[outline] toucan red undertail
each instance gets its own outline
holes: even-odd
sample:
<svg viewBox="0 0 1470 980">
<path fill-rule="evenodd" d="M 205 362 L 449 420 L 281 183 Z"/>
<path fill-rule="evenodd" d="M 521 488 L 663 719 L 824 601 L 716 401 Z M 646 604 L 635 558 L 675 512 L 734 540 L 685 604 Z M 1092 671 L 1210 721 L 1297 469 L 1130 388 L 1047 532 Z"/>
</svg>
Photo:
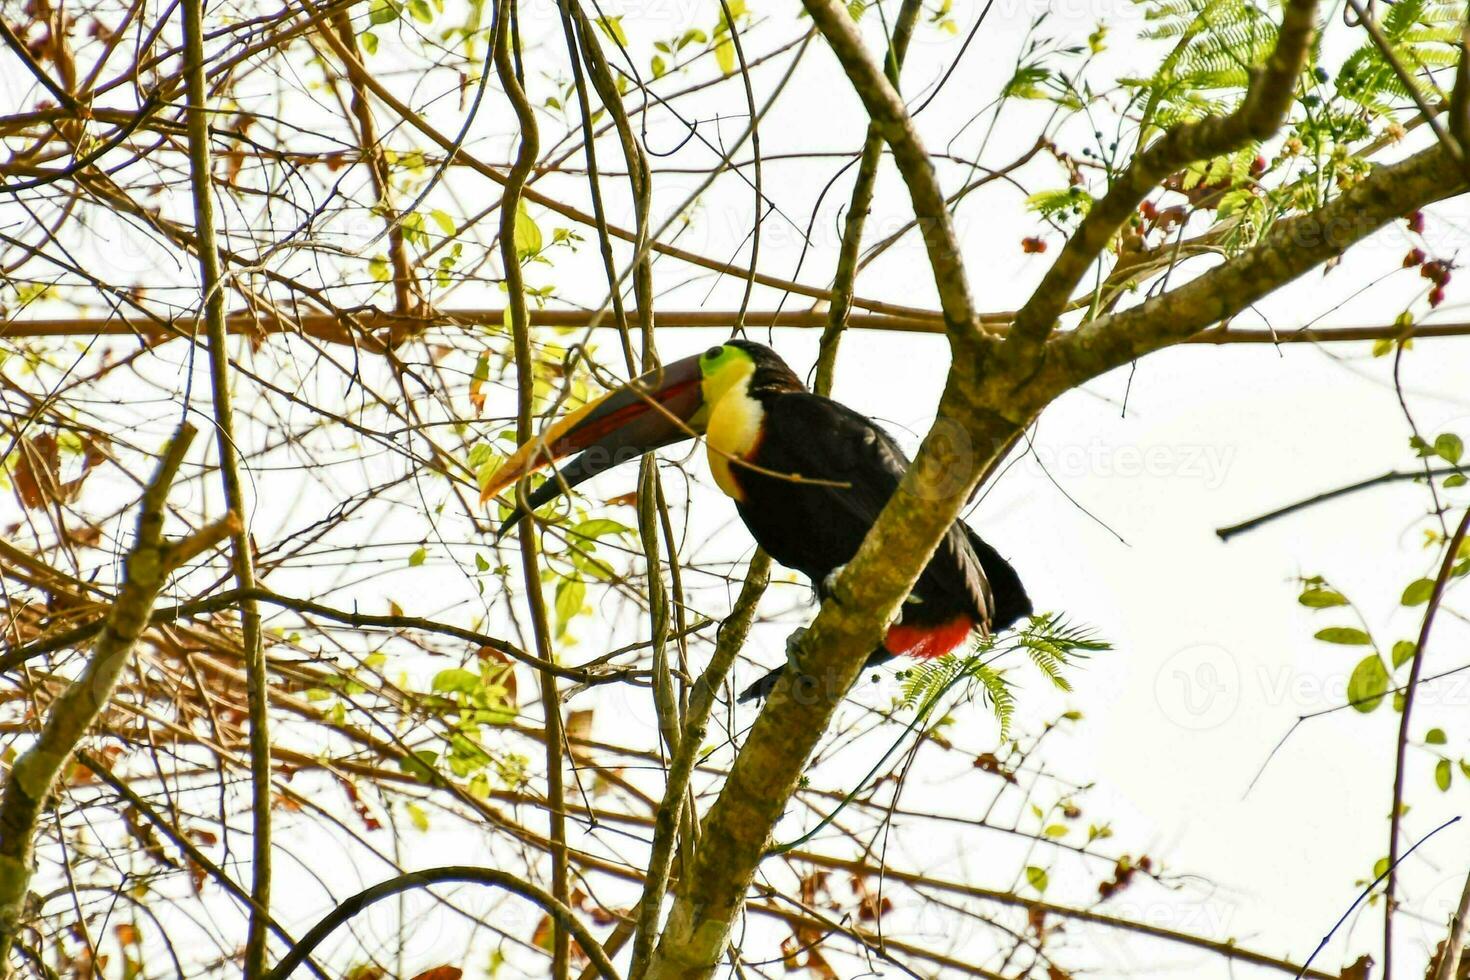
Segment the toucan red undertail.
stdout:
<svg viewBox="0 0 1470 980">
<path fill-rule="evenodd" d="M 910 464 L 893 439 L 875 423 L 831 399 L 810 393 L 786 363 L 769 347 L 744 340 L 733 340 L 655 370 L 556 421 L 542 437 L 526 444 L 497 470 L 482 492 L 487 501 L 526 474 L 573 453 L 582 453 L 527 497 L 534 508 L 615 465 L 662 446 L 704 434 L 712 473 L 719 487 L 735 501 L 739 515 L 758 543 L 779 563 L 805 574 L 823 599 L 836 572 L 851 559 Z M 951 652 L 976 632 L 999 632 L 1033 611 L 1016 570 L 962 521 L 954 522 L 867 666 L 901 655 L 931 659 Z M 783 664 L 742 692 L 741 702 L 767 696 L 785 668 Z M 502 534 L 525 514 L 516 509 L 501 528 Z"/>
</svg>

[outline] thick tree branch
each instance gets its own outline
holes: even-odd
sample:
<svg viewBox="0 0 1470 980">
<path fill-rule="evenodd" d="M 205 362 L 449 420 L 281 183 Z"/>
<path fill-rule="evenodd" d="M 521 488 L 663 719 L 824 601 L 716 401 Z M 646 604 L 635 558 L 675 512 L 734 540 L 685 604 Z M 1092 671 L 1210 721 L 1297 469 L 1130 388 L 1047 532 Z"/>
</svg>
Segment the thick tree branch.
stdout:
<svg viewBox="0 0 1470 980">
<path fill-rule="evenodd" d="M 125 561 L 122 586 L 83 671 L 52 704 L 36 741 L 12 764 L 0 802 L 0 964 L 4 963 L 24 914 L 34 858 L 34 842 L 39 816 L 51 796 L 58 777 L 112 695 L 139 637 L 148 625 L 154 604 L 172 572 L 181 564 L 209 549 L 237 531 L 240 523 L 234 513 L 180 542 L 166 542 L 163 532 L 167 496 L 196 432 L 186 424 L 173 438 L 143 496 L 136 528 L 136 540 Z"/>
<path fill-rule="evenodd" d="M 873 196 L 884 143 L 883 134 L 875 124 L 870 122 L 860 156 L 845 222 L 833 284 L 827 323 L 824 327 L 813 389 L 824 394 L 831 389 L 840 339 L 850 317 L 864 231 Z M 905 0 L 896 19 L 891 45 L 884 64 L 885 75 L 897 91 L 901 69 L 922 4 L 919 0 Z"/>
<path fill-rule="evenodd" d="M 1071 236 L 1029 300 L 1018 313 L 1006 345 L 1024 356 L 1035 354 L 1066 307 L 1078 283 L 1147 194 L 1155 190 L 1164 179 L 1189 163 L 1224 155 L 1254 140 L 1266 140 L 1280 128 L 1294 99 L 1297 80 L 1305 64 L 1315 32 L 1316 0 L 1291 0 L 1286 5 L 1276 44 L 1264 67 L 1256 70 L 1242 104 L 1227 116 L 1213 116 L 1177 125 L 1137 155 L 1094 205 Z"/>
<path fill-rule="evenodd" d="M 1378 168 L 1319 210 L 1278 222 L 1262 241 L 1244 253 L 1174 289 L 1130 309 L 1096 319 L 1074 330 L 1059 334 L 1047 345 L 1047 363 L 1041 375 L 1046 385 L 1075 384 L 1125 364 L 1145 354 L 1179 342 L 1229 318 L 1294 279 L 1339 254 L 1393 220 L 1423 206 L 1464 192 L 1469 184 L 1456 162 L 1438 143 L 1398 163 Z M 1213 332 L 1200 335 L 1206 341 Z"/>
<path fill-rule="evenodd" d="M 962 252 L 934 166 L 899 93 L 869 53 L 846 5 L 832 0 L 803 0 L 803 5 L 837 57 L 867 111 L 872 125 L 890 146 L 896 164 L 908 190 L 933 273 L 948 332 L 954 337 L 971 337 L 978 323 L 962 259 Z"/>
</svg>

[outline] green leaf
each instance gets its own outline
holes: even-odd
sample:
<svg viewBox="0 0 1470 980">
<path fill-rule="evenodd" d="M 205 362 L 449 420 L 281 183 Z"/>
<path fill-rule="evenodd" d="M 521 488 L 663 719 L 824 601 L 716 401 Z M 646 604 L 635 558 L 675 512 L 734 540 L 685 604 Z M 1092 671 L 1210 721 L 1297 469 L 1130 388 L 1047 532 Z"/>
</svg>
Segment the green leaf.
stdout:
<svg viewBox="0 0 1470 980">
<path fill-rule="evenodd" d="M 431 687 L 433 691 L 441 693 L 459 693 L 472 694 L 480 688 L 481 679 L 478 674 L 462 668 L 450 668 L 439 672 L 433 679 Z"/>
<path fill-rule="evenodd" d="M 1435 770 L 1435 783 L 1442 792 L 1448 791 L 1450 787 L 1452 778 L 1452 768 L 1449 759 L 1441 759 L 1437 764 Z"/>
<path fill-rule="evenodd" d="M 425 547 L 421 546 L 412 553 L 408 560 L 409 567 L 416 567 L 424 564 L 427 556 L 427 551 Z"/>
<path fill-rule="evenodd" d="M 557 588 L 554 605 L 556 620 L 556 635 L 559 639 L 566 633 L 569 623 L 581 611 L 586 593 L 586 585 L 580 579 L 563 579 Z"/>
<path fill-rule="evenodd" d="M 477 571 L 484 573 L 492 567 L 482 554 L 476 553 L 474 557 Z"/>
<path fill-rule="evenodd" d="M 1389 857 L 1384 857 L 1375 862 L 1373 870 L 1373 877 L 1376 879 L 1386 874 L 1390 865 Z"/>
<path fill-rule="evenodd" d="M 401 6 L 394 0 L 374 0 L 369 10 L 369 20 L 374 25 L 380 25 L 390 23 L 398 19 L 401 13 Z"/>
<path fill-rule="evenodd" d="M 375 281 L 386 282 L 391 278 L 387 258 L 384 256 L 376 256 L 369 260 L 369 271 L 370 275 Z"/>
<path fill-rule="evenodd" d="M 1060 838 L 1066 836 L 1068 832 L 1068 828 L 1064 825 L 1060 824 L 1055 824 L 1047 826 L 1043 832 L 1046 837 L 1053 838 Z"/>
<path fill-rule="evenodd" d="M 628 45 L 628 38 L 622 26 L 622 16 L 614 17 L 597 17 L 594 23 L 612 40 L 623 46 Z"/>
<path fill-rule="evenodd" d="M 1389 686 L 1389 673 L 1380 656 L 1375 653 L 1361 660 L 1351 674 L 1347 689 L 1347 697 L 1355 709 L 1362 713 L 1369 713 L 1377 708 Z"/>
<path fill-rule="evenodd" d="M 529 214 L 523 201 L 518 203 L 513 233 L 514 245 L 518 256 L 524 259 L 540 252 L 543 246 L 543 237 L 539 227 Z"/>
<path fill-rule="evenodd" d="M 572 529 L 571 534 L 576 537 L 594 539 L 611 534 L 631 534 L 633 530 L 615 520 L 604 518 L 597 518 L 582 522 Z"/>
<path fill-rule="evenodd" d="M 1433 728 L 1426 734 L 1425 739 L 1426 743 L 1432 745 L 1442 745 L 1447 744 L 1447 737 L 1444 731 L 1439 728 Z"/>
<path fill-rule="evenodd" d="M 1034 866 L 1027 866 L 1025 872 L 1028 884 L 1039 893 L 1044 893 L 1048 884 L 1048 874 L 1046 870 L 1042 868 Z"/>
<path fill-rule="evenodd" d="M 1329 643 L 1344 645 L 1371 645 L 1371 639 L 1367 633 L 1360 629 L 1349 627 L 1329 627 L 1318 631 L 1314 636 L 1318 640 Z"/>
<path fill-rule="evenodd" d="M 456 224 L 453 218 L 449 214 L 442 210 L 438 209 L 433 209 L 430 213 L 430 217 L 446 236 L 450 236 L 454 234 L 456 230 Z"/>
<path fill-rule="evenodd" d="M 411 16 L 420 23 L 427 24 L 431 23 L 433 19 L 433 13 L 428 3 L 424 0 L 408 0 L 408 9 Z"/>
<path fill-rule="evenodd" d="M 717 44 L 714 52 L 717 63 L 723 75 L 727 76 L 733 74 L 736 68 L 737 59 L 734 46 L 727 36 Z"/>
<path fill-rule="evenodd" d="M 1467 478 L 1465 474 L 1459 473 L 1448 475 L 1443 482 L 1444 488 L 1449 489 L 1464 486 L 1467 482 Z"/>
<path fill-rule="evenodd" d="M 430 824 L 427 813 L 416 803 L 409 802 L 404 805 L 412 824 L 415 828 L 421 832 L 427 832 L 430 828 Z"/>
<path fill-rule="evenodd" d="M 1404 590 L 1401 599 L 1402 606 L 1414 606 L 1424 604 L 1429 600 L 1435 585 L 1434 581 L 1426 578 L 1422 578 L 1410 583 Z"/>
<path fill-rule="evenodd" d="M 650 69 L 654 79 L 658 79 L 668 72 L 668 68 L 666 60 L 661 55 L 655 55 L 651 57 L 650 65 Z"/>
<path fill-rule="evenodd" d="M 434 766 L 438 758 L 438 754 L 431 750 L 419 749 L 409 756 L 402 757 L 397 761 L 401 770 L 426 783 L 433 783 L 435 771 Z"/>
<path fill-rule="evenodd" d="M 1434 448 L 1435 453 L 1452 464 L 1458 464 L 1463 454 L 1463 442 L 1460 437 L 1452 433 L 1442 433 L 1435 439 Z"/>
<path fill-rule="evenodd" d="M 1392 664 L 1395 669 L 1413 658 L 1418 645 L 1413 641 L 1401 640 L 1394 643 L 1391 653 Z"/>
<path fill-rule="evenodd" d="M 1309 587 L 1301 593 L 1298 600 L 1301 605 L 1311 608 L 1326 608 L 1347 605 L 1348 599 L 1336 590 L 1313 587 Z"/>
<path fill-rule="evenodd" d="M 377 36 L 370 31 L 365 31 L 357 37 L 361 46 L 369 55 L 376 55 L 379 43 Z"/>
</svg>

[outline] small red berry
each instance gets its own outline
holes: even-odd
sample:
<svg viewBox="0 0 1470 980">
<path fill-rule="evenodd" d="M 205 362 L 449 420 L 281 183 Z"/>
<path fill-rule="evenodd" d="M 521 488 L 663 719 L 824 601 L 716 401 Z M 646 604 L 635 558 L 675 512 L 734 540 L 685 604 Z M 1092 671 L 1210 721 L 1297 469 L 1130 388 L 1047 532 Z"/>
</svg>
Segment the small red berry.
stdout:
<svg viewBox="0 0 1470 980">
<path fill-rule="evenodd" d="M 1429 302 L 1432 307 L 1437 307 L 1442 303 L 1445 297 L 1445 292 L 1443 287 L 1436 286 L 1429 294 Z"/>
<path fill-rule="evenodd" d="M 1418 248 L 1413 248 L 1404 256 L 1403 265 L 1404 268 L 1410 268 L 1423 264 L 1426 257 L 1424 251 Z"/>
<path fill-rule="evenodd" d="M 1047 248 L 1047 243 L 1040 236 L 1032 236 L 1023 239 L 1021 243 L 1022 249 L 1025 254 L 1035 254 L 1044 253 Z"/>
<path fill-rule="evenodd" d="M 1407 221 L 1409 230 L 1417 234 L 1423 234 L 1425 223 L 1422 211 L 1416 210 L 1407 215 Z"/>
</svg>

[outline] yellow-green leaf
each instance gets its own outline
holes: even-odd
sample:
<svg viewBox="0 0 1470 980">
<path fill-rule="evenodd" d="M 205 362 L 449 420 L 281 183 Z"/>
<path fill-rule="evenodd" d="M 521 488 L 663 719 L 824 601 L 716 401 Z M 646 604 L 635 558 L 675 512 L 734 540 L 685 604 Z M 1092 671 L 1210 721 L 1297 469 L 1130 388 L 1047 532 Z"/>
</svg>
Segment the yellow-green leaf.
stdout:
<svg viewBox="0 0 1470 980">
<path fill-rule="evenodd" d="M 411 802 L 404 805 L 413 826 L 421 832 L 428 832 L 430 825 L 427 813 L 417 804 Z"/>
<path fill-rule="evenodd" d="M 594 21 L 600 29 L 612 40 L 623 46 L 628 45 L 628 38 L 622 26 L 622 16 L 614 17 L 599 17 Z"/>
<path fill-rule="evenodd" d="M 1387 669 L 1379 655 L 1373 654 L 1360 661 L 1350 676 L 1347 691 L 1348 699 L 1355 709 L 1363 713 L 1369 713 L 1376 709 L 1381 702 L 1389 684 L 1389 675 Z"/>
<path fill-rule="evenodd" d="M 1452 433 L 1442 433 L 1435 439 L 1434 450 L 1437 454 L 1452 464 L 1458 464 L 1463 454 L 1463 442 L 1460 437 Z"/>
<path fill-rule="evenodd" d="M 563 579 L 557 588 L 555 597 L 556 635 L 559 639 L 565 634 L 571 620 L 580 613 L 585 597 L 586 585 L 578 579 Z"/>
<path fill-rule="evenodd" d="M 513 235 L 514 246 L 518 256 L 523 259 L 540 252 L 543 246 L 543 237 L 539 227 L 529 214 L 523 201 L 518 203 Z"/>
<path fill-rule="evenodd" d="M 1329 643 L 1345 645 L 1371 645 L 1371 639 L 1367 633 L 1360 629 L 1349 627 L 1329 627 L 1318 631 L 1314 636 L 1318 640 Z"/>
<path fill-rule="evenodd" d="M 1427 603 L 1434 589 L 1435 581 L 1426 578 L 1422 578 L 1408 584 L 1401 597 L 1401 604 L 1405 606 L 1414 606 Z"/>
<path fill-rule="evenodd" d="M 1309 587 L 1301 593 L 1298 600 L 1301 605 L 1311 608 L 1324 608 L 1347 605 L 1348 601 L 1345 596 L 1335 590 L 1317 587 Z"/>
</svg>

